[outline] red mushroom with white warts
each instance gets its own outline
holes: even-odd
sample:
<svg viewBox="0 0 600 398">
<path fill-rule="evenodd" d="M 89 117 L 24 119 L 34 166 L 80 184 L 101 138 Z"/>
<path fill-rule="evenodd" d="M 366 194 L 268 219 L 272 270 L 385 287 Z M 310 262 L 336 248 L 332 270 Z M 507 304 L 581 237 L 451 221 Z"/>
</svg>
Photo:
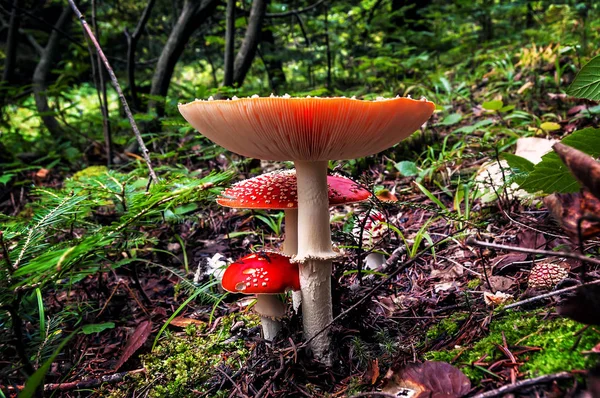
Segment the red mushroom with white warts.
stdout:
<svg viewBox="0 0 600 398">
<path fill-rule="evenodd" d="M 311 340 L 311 347 L 316 356 L 328 363 L 330 358 L 326 353 L 331 344 L 327 328 L 333 321 L 331 289 L 332 259 L 338 255 L 332 249 L 329 219 L 329 203 L 327 195 L 327 169 L 329 160 L 353 159 L 368 156 L 385 150 L 414 133 L 433 113 L 435 106 L 432 102 L 407 98 L 378 99 L 374 101 L 363 101 L 352 98 L 291 98 L 287 96 L 264 98 L 257 97 L 229 100 L 196 101 L 178 107 L 187 121 L 205 136 L 226 149 L 244 156 L 267 160 L 293 161 L 297 172 L 298 200 L 298 252 L 294 260 L 300 262 L 300 279 L 302 294 L 304 337 Z"/>
<path fill-rule="evenodd" d="M 285 314 L 285 304 L 278 299 L 277 295 L 292 290 L 300 290 L 298 265 L 290 262 L 288 257 L 275 253 L 268 253 L 262 252 L 248 255 L 229 265 L 223 274 L 222 287 L 229 292 L 245 294 L 256 294 L 257 299 L 254 308 L 261 317 L 264 338 L 268 341 L 272 341 L 280 329 L 280 320 Z"/>
<path fill-rule="evenodd" d="M 285 210 L 285 239 L 283 245 L 283 252 L 289 256 L 297 255 L 297 234 L 298 202 L 296 172 L 292 169 L 268 173 L 239 182 L 224 190 L 217 199 L 217 203 L 223 206 L 234 208 L 251 209 Z M 367 200 L 371 197 L 371 193 L 349 178 L 337 175 L 329 175 L 327 178 L 329 205 L 333 206 L 360 202 Z M 293 292 L 294 311 L 299 307 L 301 300 L 301 292 Z"/>
</svg>

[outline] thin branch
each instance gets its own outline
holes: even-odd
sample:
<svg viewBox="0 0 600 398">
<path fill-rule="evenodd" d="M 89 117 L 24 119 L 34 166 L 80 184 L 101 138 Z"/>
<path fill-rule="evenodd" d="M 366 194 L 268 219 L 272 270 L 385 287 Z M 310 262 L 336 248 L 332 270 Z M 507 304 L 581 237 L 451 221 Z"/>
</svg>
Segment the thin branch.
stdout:
<svg viewBox="0 0 600 398">
<path fill-rule="evenodd" d="M 519 381 L 513 384 L 503 386 L 497 389 L 485 392 L 474 396 L 473 398 L 489 398 L 501 396 L 524 388 L 533 386 L 537 384 L 546 383 L 552 382 L 556 380 L 569 379 L 573 378 L 573 375 L 569 372 L 560 372 L 553 374 L 545 375 L 537 377 L 530 379 Z"/>
<path fill-rule="evenodd" d="M 265 16 L 267 18 L 278 18 L 292 16 L 292 15 L 304 13 L 316 8 L 322 4 L 327 0 L 320 0 L 315 3 L 311 5 L 301 9 L 295 10 L 291 10 L 286 12 L 276 13 L 266 13 Z"/>
<path fill-rule="evenodd" d="M 490 243 L 479 241 L 472 237 L 469 237 L 466 242 L 468 244 L 474 246 L 479 246 L 502 250 L 526 253 L 531 254 L 547 255 L 548 256 L 561 257 L 570 258 L 598 265 L 600 265 L 600 260 L 588 257 L 584 255 L 578 253 L 554 251 L 541 250 L 535 249 L 524 248 L 512 246 Z"/>
<path fill-rule="evenodd" d="M 152 166 L 148 150 L 144 143 L 143 139 L 135 121 L 126 99 L 115 74 L 99 43 L 85 19 L 73 0 L 68 0 L 68 2 L 79 20 L 80 20 L 82 27 L 94 45 L 107 70 L 108 73 L 122 103 L 124 109 L 141 150 L 142 155 L 147 165 L 149 172 L 151 178 L 155 183 L 159 181 L 157 176 Z"/>
<path fill-rule="evenodd" d="M 28 11 L 28 10 L 21 7 L 15 7 L 18 11 L 30 17 L 53 30 L 65 37 L 68 40 L 79 47 L 83 48 L 84 46 L 63 30 L 60 28 L 58 28 L 54 25 Z M 10 6 L 9 10 L 13 8 L 12 4 L 5 0 L 1 0 L 1 2 Z"/>
<path fill-rule="evenodd" d="M 572 286 L 562 289 L 543 294 L 536 296 L 520 301 L 502 307 L 502 310 L 505 310 L 518 307 L 522 305 L 528 304 L 537 301 L 564 293 L 578 289 L 579 287 L 600 284 L 600 279 L 594 281 L 579 285 Z"/>
</svg>

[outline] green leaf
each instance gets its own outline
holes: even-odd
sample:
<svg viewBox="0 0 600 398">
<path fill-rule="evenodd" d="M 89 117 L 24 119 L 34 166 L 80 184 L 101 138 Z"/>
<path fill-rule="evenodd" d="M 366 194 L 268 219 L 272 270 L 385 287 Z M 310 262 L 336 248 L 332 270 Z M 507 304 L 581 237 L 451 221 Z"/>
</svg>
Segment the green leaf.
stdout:
<svg viewBox="0 0 600 398">
<path fill-rule="evenodd" d="M 507 153 L 502 153 L 501 158 L 505 159 L 511 169 L 512 173 L 512 178 L 515 183 L 521 184 L 529 175 L 533 171 L 535 167 L 534 163 L 522 157 L 513 154 Z"/>
<path fill-rule="evenodd" d="M 561 126 L 558 123 L 554 122 L 545 122 L 540 125 L 540 128 L 545 131 L 554 131 L 559 130 Z"/>
<path fill-rule="evenodd" d="M 543 156 L 541 162 L 537 164 L 526 179 L 521 183 L 521 188 L 533 193 L 541 191 L 548 194 L 558 192 L 575 192 L 580 189 L 580 185 L 575 179 L 556 153 L 552 152 Z M 600 157 L 600 129 L 587 128 L 575 132 L 562 140 L 562 143 L 580 150 L 594 157 Z"/>
<path fill-rule="evenodd" d="M 450 126 L 456 124 L 462 120 L 462 115 L 458 113 L 454 113 L 445 117 L 442 121 L 437 124 L 439 125 L 446 126 Z"/>
<path fill-rule="evenodd" d="M 571 86 L 567 90 L 567 94 L 579 98 L 583 98 L 596 101 L 600 100 L 600 56 L 596 56 L 585 65 L 577 75 Z"/>
<path fill-rule="evenodd" d="M 415 176 L 417 175 L 419 171 L 415 163 L 411 161 L 400 161 L 395 164 L 395 168 L 399 171 L 401 175 L 409 177 L 411 176 Z"/>
<path fill-rule="evenodd" d="M 485 110 L 493 111 L 497 111 L 503 108 L 504 104 L 502 100 L 491 100 L 493 101 L 488 101 L 483 103 L 482 106 Z"/>
<path fill-rule="evenodd" d="M 0 184 L 2 184 L 6 185 L 12 178 L 15 174 L 10 173 L 6 173 L 0 176 Z"/>
<path fill-rule="evenodd" d="M 511 169 L 515 169 L 524 172 L 530 172 L 534 170 L 535 164 L 528 160 L 520 156 L 508 153 L 502 153 L 501 158 L 505 159 L 511 168 Z"/>
<path fill-rule="evenodd" d="M 101 332 L 108 329 L 112 329 L 116 326 L 114 322 L 104 322 L 106 323 L 84 325 L 82 328 L 82 332 L 87 335 Z"/>
</svg>

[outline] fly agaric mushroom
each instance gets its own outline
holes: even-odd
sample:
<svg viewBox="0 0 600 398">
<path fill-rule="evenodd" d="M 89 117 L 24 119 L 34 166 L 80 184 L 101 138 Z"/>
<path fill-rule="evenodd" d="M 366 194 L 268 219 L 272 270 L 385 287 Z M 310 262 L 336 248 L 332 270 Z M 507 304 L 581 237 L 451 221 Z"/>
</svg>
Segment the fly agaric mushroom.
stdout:
<svg viewBox="0 0 600 398">
<path fill-rule="evenodd" d="M 298 252 L 294 259 L 300 263 L 300 279 L 302 294 L 304 337 L 312 341 L 311 346 L 315 355 L 328 361 L 324 354 L 329 347 L 329 336 L 324 330 L 333 322 L 331 294 L 332 259 L 338 255 L 332 248 L 327 193 L 327 173 L 328 161 L 359 158 L 381 152 L 414 133 L 433 113 L 435 106 L 432 102 L 407 98 L 379 99 L 372 101 L 363 101 L 352 98 L 291 98 L 287 95 L 282 97 L 261 98 L 257 96 L 243 99 L 195 101 L 178 107 L 187 121 L 205 136 L 226 149 L 244 156 L 267 160 L 286 161 L 293 160 L 297 175 L 298 207 Z"/>
<path fill-rule="evenodd" d="M 298 211 L 296 171 L 292 169 L 267 173 L 256 177 L 241 181 L 224 190 L 216 202 L 223 206 L 234 208 L 284 210 L 285 216 L 285 239 L 283 245 L 283 252 L 289 256 L 297 255 L 297 225 Z M 337 175 L 331 175 L 327 177 L 329 205 L 333 206 L 360 202 L 368 199 L 372 196 L 369 191 L 361 187 L 355 182 L 348 178 Z M 299 307 L 301 300 L 301 292 L 293 292 L 294 311 Z"/>
<path fill-rule="evenodd" d="M 288 257 L 275 253 L 266 253 L 262 252 L 248 255 L 231 264 L 224 272 L 222 280 L 222 288 L 230 292 L 245 294 L 256 294 L 257 299 L 254 308 L 261 317 L 264 338 L 268 341 L 272 341 L 280 329 L 279 319 L 285 315 L 285 304 L 278 299 L 277 294 L 285 293 L 289 290 L 300 290 L 298 265 L 290 262 Z"/>
</svg>

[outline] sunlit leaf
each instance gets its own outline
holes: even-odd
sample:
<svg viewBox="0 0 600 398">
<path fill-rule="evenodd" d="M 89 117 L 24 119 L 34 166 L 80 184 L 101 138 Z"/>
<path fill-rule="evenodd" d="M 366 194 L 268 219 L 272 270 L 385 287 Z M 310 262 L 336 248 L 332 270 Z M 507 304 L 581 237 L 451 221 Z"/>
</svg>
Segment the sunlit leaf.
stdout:
<svg viewBox="0 0 600 398">
<path fill-rule="evenodd" d="M 497 111 L 503 108 L 504 104 L 502 100 L 491 100 L 493 101 L 488 101 L 483 103 L 482 106 L 485 110 L 493 111 Z"/>
<path fill-rule="evenodd" d="M 600 56 L 596 56 L 585 65 L 577 75 L 571 86 L 567 90 L 567 94 L 579 98 L 583 98 L 596 101 L 600 100 Z"/>
</svg>

